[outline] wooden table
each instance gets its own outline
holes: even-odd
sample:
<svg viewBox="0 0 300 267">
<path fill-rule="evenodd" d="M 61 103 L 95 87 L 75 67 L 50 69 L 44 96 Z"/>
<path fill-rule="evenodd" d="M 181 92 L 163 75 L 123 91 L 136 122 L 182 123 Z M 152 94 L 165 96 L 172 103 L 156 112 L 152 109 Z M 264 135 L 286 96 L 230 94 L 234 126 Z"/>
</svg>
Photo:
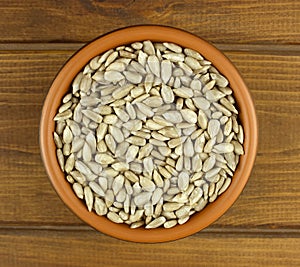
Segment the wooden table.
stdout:
<svg viewBox="0 0 300 267">
<path fill-rule="evenodd" d="M 184 0 L 178 1 L 103 1 L 87 0 L 53 1 L 20 1 L 1 1 L 0 10 L 0 170 L 1 177 L 0 196 L 0 266 L 165 266 L 300 266 L 300 45 L 300 2 L 296 0 L 236 1 L 215 0 L 199 1 Z M 224 52 L 239 69 L 247 84 L 255 101 L 260 128 L 259 147 L 255 166 L 247 186 L 237 201 L 226 214 L 205 230 L 182 240 L 160 244 L 139 244 L 117 240 L 94 230 L 77 218 L 61 201 L 50 184 L 40 157 L 39 140 L 39 122 L 43 102 L 53 79 L 61 67 L 73 53 L 87 42 L 105 33 L 121 27 L 139 24 L 160 24 L 182 28 L 206 39 Z"/>
</svg>

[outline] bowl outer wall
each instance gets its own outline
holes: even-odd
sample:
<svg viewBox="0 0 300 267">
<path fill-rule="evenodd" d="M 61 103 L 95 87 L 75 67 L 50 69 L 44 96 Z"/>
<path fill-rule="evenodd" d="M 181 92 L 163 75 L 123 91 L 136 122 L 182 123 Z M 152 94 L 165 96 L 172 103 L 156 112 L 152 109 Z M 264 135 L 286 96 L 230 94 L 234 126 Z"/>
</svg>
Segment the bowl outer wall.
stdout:
<svg viewBox="0 0 300 267">
<path fill-rule="evenodd" d="M 97 39 L 85 46 L 72 56 L 59 72 L 52 84 L 45 101 L 42 113 L 40 127 L 40 142 L 42 158 L 49 177 L 54 188 L 62 200 L 72 211 L 84 221 L 96 229 L 111 236 L 128 241 L 143 242 L 162 242 L 174 240 L 194 234 L 212 223 L 225 213 L 228 208 L 234 203 L 242 191 L 251 173 L 254 163 L 257 149 L 258 137 L 257 121 L 253 102 L 250 94 L 243 80 L 234 65 L 218 50 L 213 46 L 200 38 L 188 32 L 174 28 L 161 26 L 134 26 L 112 32 Z M 198 51 L 216 67 L 229 81 L 240 111 L 239 117 L 244 128 L 245 139 L 244 144 L 245 155 L 241 156 L 240 161 L 229 188 L 220 196 L 201 211 L 193 215 L 188 222 L 170 229 L 161 228 L 148 230 L 143 228 L 131 229 L 126 224 L 116 224 L 101 216 L 88 212 L 83 202 L 76 197 L 71 186 L 66 180 L 57 162 L 53 137 L 53 133 L 55 125 L 53 119 L 61 102 L 62 98 L 69 89 L 73 79 L 92 58 L 112 48 L 125 44 L 149 39 L 158 42 L 172 42 Z"/>
</svg>

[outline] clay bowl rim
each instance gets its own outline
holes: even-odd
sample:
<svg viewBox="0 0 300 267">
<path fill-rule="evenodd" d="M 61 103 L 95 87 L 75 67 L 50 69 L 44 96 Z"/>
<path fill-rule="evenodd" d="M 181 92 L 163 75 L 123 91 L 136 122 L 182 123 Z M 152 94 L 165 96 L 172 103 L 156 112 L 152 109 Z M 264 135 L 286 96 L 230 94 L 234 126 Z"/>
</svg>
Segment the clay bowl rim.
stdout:
<svg viewBox="0 0 300 267">
<path fill-rule="evenodd" d="M 212 45 L 195 35 L 180 29 L 163 26 L 145 25 L 147 26 L 134 26 L 121 29 L 111 32 L 96 39 L 77 51 L 64 65 L 55 78 L 50 88 L 44 103 L 40 125 L 40 145 L 42 158 L 49 178 L 58 195 L 63 201 L 78 217 L 91 226 L 101 232 L 116 238 L 128 241 L 151 243 L 170 241 L 186 237 L 200 231 L 215 221 L 225 213 L 233 204 L 241 193 L 247 182 L 254 164 L 258 142 L 258 125 L 254 105 L 250 94 L 242 78 L 236 68 L 225 55 Z M 201 211 L 193 215 L 188 222 L 182 225 L 178 225 L 173 228 L 167 229 L 162 228 L 147 230 L 143 228 L 131 229 L 125 224 L 116 224 L 87 210 L 84 203 L 76 197 L 60 169 L 56 159 L 55 146 L 53 139 L 54 123 L 53 119 L 63 96 L 68 90 L 73 79 L 80 70 L 88 63 L 90 59 L 114 47 L 142 40 L 150 40 L 160 42 L 171 42 L 176 43 L 183 47 L 188 47 L 198 51 L 216 67 L 229 81 L 240 110 L 240 119 L 244 128 L 245 135 L 244 148 L 246 154 L 240 157 L 240 162 L 229 187 L 225 192 Z"/>
</svg>

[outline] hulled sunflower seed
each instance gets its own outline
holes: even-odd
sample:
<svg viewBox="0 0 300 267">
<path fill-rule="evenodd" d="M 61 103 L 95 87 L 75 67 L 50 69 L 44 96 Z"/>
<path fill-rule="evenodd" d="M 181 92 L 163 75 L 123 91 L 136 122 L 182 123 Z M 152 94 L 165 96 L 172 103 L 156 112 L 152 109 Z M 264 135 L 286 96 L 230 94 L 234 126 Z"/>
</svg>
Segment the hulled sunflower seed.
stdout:
<svg viewBox="0 0 300 267">
<path fill-rule="evenodd" d="M 131 162 L 132 161 L 136 158 L 139 151 L 139 147 L 135 145 L 130 145 L 127 150 L 125 157 L 127 163 Z"/>
<path fill-rule="evenodd" d="M 213 119 L 208 122 L 208 127 L 207 129 L 208 133 L 210 136 L 212 138 L 216 136 L 220 130 L 220 122 L 217 120 Z"/>
<path fill-rule="evenodd" d="M 107 214 L 108 210 L 106 205 L 104 201 L 101 198 L 95 197 L 94 206 L 95 211 L 98 215 L 102 216 L 106 214 Z"/>
<path fill-rule="evenodd" d="M 197 115 L 193 110 L 187 109 L 181 109 L 180 111 L 182 116 L 185 121 L 191 124 L 193 124 L 197 123 Z"/>
<path fill-rule="evenodd" d="M 159 217 L 155 219 L 145 226 L 146 229 L 149 229 L 156 228 L 162 225 L 166 222 L 166 218 L 162 216 Z"/>
<path fill-rule="evenodd" d="M 87 187 L 84 187 L 84 197 L 86 204 L 87 207 L 90 212 L 91 212 L 93 207 L 94 197 L 90 187 L 89 186 L 85 186 Z"/>
<path fill-rule="evenodd" d="M 76 195 L 79 199 L 83 199 L 84 197 L 84 195 L 82 186 L 78 183 L 74 183 L 72 186 L 73 189 Z"/>
<path fill-rule="evenodd" d="M 173 62 L 180 62 L 184 61 L 184 55 L 181 53 L 167 53 L 169 54 L 164 54 L 162 57 L 165 59 L 167 59 Z"/>
<path fill-rule="evenodd" d="M 201 110 L 199 110 L 198 113 L 198 118 L 197 118 L 199 126 L 202 128 L 200 129 L 206 129 L 208 124 L 208 120 L 206 114 Z"/>
</svg>

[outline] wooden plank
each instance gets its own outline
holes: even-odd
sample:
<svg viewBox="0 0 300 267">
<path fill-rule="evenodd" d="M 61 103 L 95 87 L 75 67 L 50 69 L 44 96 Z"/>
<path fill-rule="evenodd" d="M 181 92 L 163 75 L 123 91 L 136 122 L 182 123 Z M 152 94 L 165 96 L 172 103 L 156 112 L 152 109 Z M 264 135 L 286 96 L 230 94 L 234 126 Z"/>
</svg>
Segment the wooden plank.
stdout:
<svg viewBox="0 0 300 267">
<path fill-rule="evenodd" d="M 259 235 L 250 237 L 242 234 L 237 235 L 231 234 L 212 234 L 202 233 L 177 241 L 160 244 L 140 244 L 122 241 L 91 231 L 86 232 L 76 231 L 37 231 L 0 231 L 0 253 L 1 259 L 0 266 L 10 267 L 23 266 L 73 266 L 128 266 L 132 267 L 145 266 L 300 266 L 300 239 L 292 237 L 287 238 L 278 236 L 272 237 Z"/>
<path fill-rule="evenodd" d="M 300 167 L 299 154 L 300 142 L 299 131 L 300 79 L 298 72 L 300 65 L 300 56 L 289 56 L 274 54 L 265 55 L 247 52 L 226 52 L 227 56 L 236 64 L 244 78 L 255 100 L 260 127 L 260 144 L 256 164 L 248 184 L 242 195 L 231 209 L 220 219 L 215 223 L 213 227 L 228 227 L 299 228 L 300 216 L 300 185 L 299 181 Z M 61 51 L 55 52 L 43 51 L 31 53 L 22 51 L 13 53 L 0 53 L 0 112 L 1 116 L 0 121 L 0 174 L 2 178 L 0 192 L 0 225 L 82 225 L 82 222 L 65 207 L 56 195 L 47 178 L 39 154 L 38 131 L 41 108 L 51 82 L 61 66 L 74 51 Z"/>
<path fill-rule="evenodd" d="M 107 1 L 72 0 L 67 2 L 61 1 L 40 1 L 34 0 L 26 1 L 18 1 L 2 1 L 0 9 L 2 18 L 0 22 L 1 33 L 0 42 L 87 42 L 103 34 L 121 27 L 140 24 L 159 24 L 182 28 L 216 43 L 267 44 L 298 44 L 300 35 L 300 6 L 299 1 L 291 0 L 284 1 L 284 8 L 281 1 L 277 0 L 257 1 L 241 1 L 213 0 L 197 1 L 193 0 L 179 1 L 152 1 L 146 0 L 125 2 L 121 0 Z"/>
<path fill-rule="evenodd" d="M 218 49 L 224 52 L 228 52 L 232 51 L 237 52 L 239 51 L 244 52 L 254 52 L 262 54 L 275 54 L 282 55 L 283 53 L 286 55 L 300 55 L 300 49 L 299 45 L 295 44 L 282 44 L 278 45 L 272 44 L 242 44 L 234 43 L 236 44 L 217 43 L 213 43 Z M 87 44 L 85 43 L 0 43 L 0 51 L 3 52 L 11 52 L 9 53 L 24 51 L 30 52 L 35 51 L 55 51 L 56 53 L 59 51 L 75 51 Z"/>
</svg>

